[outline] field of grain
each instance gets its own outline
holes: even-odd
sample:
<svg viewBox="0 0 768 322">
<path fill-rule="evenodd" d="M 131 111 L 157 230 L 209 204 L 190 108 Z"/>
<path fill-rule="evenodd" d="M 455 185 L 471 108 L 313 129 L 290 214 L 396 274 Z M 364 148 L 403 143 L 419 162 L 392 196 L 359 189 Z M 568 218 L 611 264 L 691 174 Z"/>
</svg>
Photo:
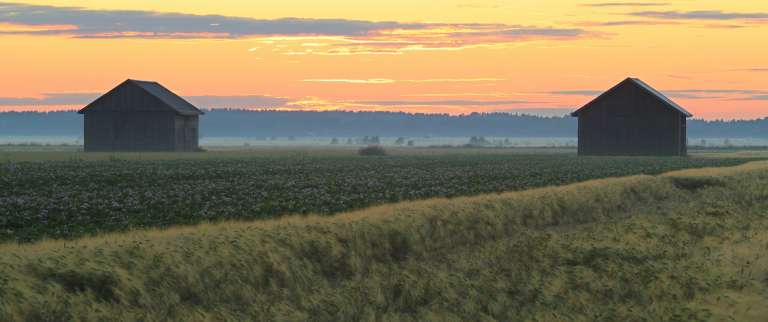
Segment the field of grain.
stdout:
<svg viewBox="0 0 768 322">
<path fill-rule="evenodd" d="M 232 219 L 262 219 L 291 214 L 331 214 L 387 203 L 437 197 L 456 197 L 568 184 L 592 179 L 643 174 L 654 174 L 688 168 L 738 165 L 748 159 L 723 157 L 661 158 L 582 158 L 553 149 L 391 149 L 386 157 L 360 157 L 351 149 L 263 149 L 251 151 L 224 151 L 204 153 L 132 153 L 8 152 L 0 155 L 0 241 L 30 242 L 44 238 L 74 238 L 100 233 Z"/>
<path fill-rule="evenodd" d="M 249 222 L 228 222 L 162 230 L 148 230 L 67 241 L 47 241 L 24 245 L 0 244 L 0 320 L 156 321 L 161 320 L 208 321 L 232 320 L 327 321 L 354 320 L 405 321 L 441 320 L 634 321 L 763 321 L 768 309 L 768 162 L 754 162 L 735 167 L 686 170 L 655 176 L 646 175 L 597 180 L 570 185 L 479 196 L 417 201 L 376 207 L 330 217 L 304 216 Z"/>
</svg>

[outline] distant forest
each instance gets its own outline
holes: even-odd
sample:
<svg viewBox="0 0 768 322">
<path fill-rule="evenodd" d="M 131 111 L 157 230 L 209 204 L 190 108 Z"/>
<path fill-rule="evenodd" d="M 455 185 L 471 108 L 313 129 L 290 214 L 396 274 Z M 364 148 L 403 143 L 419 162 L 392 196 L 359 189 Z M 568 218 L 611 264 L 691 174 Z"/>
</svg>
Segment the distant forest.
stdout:
<svg viewBox="0 0 768 322">
<path fill-rule="evenodd" d="M 442 114 L 417 114 L 397 112 L 354 112 L 336 111 L 320 112 L 298 111 L 256 111 L 218 109 L 207 111 L 201 118 L 201 137 L 344 137 L 367 136 L 398 137 L 464 137 L 477 136 L 500 137 L 530 137 L 553 138 L 575 137 L 577 132 L 577 119 L 570 117 L 548 117 L 502 113 L 475 113 L 457 116 Z M 82 136 L 82 116 L 72 112 L 2 112 L 0 116 L 0 136 Z M 688 128 L 690 138 L 768 138 L 768 118 L 754 120 L 718 121 L 689 120 Z"/>
</svg>

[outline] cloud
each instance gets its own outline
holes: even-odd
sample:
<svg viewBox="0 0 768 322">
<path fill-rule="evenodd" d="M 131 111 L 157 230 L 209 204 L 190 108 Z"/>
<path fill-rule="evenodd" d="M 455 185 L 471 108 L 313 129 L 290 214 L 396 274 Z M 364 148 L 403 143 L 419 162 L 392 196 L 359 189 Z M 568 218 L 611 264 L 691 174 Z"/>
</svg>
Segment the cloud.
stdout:
<svg viewBox="0 0 768 322">
<path fill-rule="evenodd" d="M 399 54 L 410 51 L 439 50 L 455 50 L 529 40 L 571 40 L 594 36 L 597 34 L 578 28 L 561 28 L 485 23 L 438 23 L 295 18 L 261 19 L 216 15 L 200 15 L 146 11 L 110 10 L 98 10 L 79 7 L 63 7 L 0 2 L 0 24 L 14 27 L 0 27 L 0 34 L 49 35 L 83 38 L 197 39 L 254 38 L 269 38 L 270 43 L 311 39 L 321 39 L 310 48 L 296 44 L 303 50 L 285 49 L 282 53 L 293 55 L 350 55 Z"/>
<path fill-rule="evenodd" d="M 517 97 L 525 95 L 520 93 L 514 92 L 486 92 L 482 93 L 464 92 L 455 92 L 453 93 L 432 93 L 410 94 L 403 94 L 398 96 L 405 97 L 498 97 Z"/>
<path fill-rule="evenodd" d="M 555 95 L 566 95 L 585 96 L 595 96 L 600 94 L 604 91 L 594 90 L 562 90 L 560 91 L 556 91 L 548 92 L 548 94 Z"/>
<path fill-rule="evenodd" d="M 727 29 L 737 29 L 750 27 L 746 25 L 726 24 L 707 24 L 702 26 L 708 28 Z"/>
<path fill-rule="evenodd" d="M 761 97 L 763 95 L 768 95 L 768 91 L 745 89 L 682 89 L 680 90 L 666 90 L 661 92 L 666 95 L 673 98 L 706 100 L 719 99 L 728 99 L 733 96 L 741 96 L 736 99 L 755 99 Z M 547 92 L 548 94 L 555 95 L 597 96 L 601 94 L 605 91 L 595 90 L 562 90 L 558 91 Z"/>
<path fill-rule="evenodd" d="M 216 15 L 199 15 L 145 11 L 109 10 L 95 10 L 78 7 L 61 7 L 12 3 L 0 3 L 0 22 L 31 26 L 51 25 L 56 26 L 76 26 L 75 30 L 36 30 L 24 32 L 30 34 L 69 34 L 79 37 L 144 37 L 148 38 L 159 37 L 173 38 L 196 37 L 230 37 L 234 38 L 263 35 L 327 35 L 344 36 L 365 35 L 376 31 L 398 29 L 416 29 L 425 28 L 426 24 L 416 23 L 380 22 L 340 19 L 314 19 L 288 18 L 269 20 Z"/>
<path fill-rule="evenodd" d="M 646 17 L 659 19 L 678 20 L 759 20 L 768 19 L 768 13 L 759 12 L 745 13 L 726 12 L 714 10 L 710 11 L 642 11 L 629 13 L 629 15 L 642 17 Z"/>
<path fill-rule="evenodd" d="M 101 94 L 97 93 L 44 93 L 40 98 L 28 97 L 0 97 L 0 106 L 40 106 L 63 105 L 80 105 L 85 104 L 94 100 Z"/>
<path fill-rule="evenodd" d="M 738 21 L 744 23 L 762 23 L 768 21 L 768 13 L 764 12 L 727 12 L 716 10 L 699 10 L 697 11 L 638 11 L 626 13 L 626 15 L 637 17 L 648 18 L 653 20 L 623 20 L 599 22 L 588 22 L 579 24 L 582 26 L 598 26 L 602 27 L 619 26 L 630 26 L 643 25 L 650 26 L 659 25 L 680 24 L 684 21 Z M 642 6 L 661 5 L 663 4 L 643 3 L 610 3 L 592 4 L 587 6 L 599 7 L 624 6 Z M 711 23 L 700 26 L 707 28 L 724 28 L 731 29 L 748 27 L 747 25 L 735 24 L 729 24 Z"/>
<path fill-rule="evenodd" d="M 183 97 L 196 106 L 203 108 L 215 108 L 219 107 L 232 108 L 273 107 L 279 107 L 288 104 L 291 100 L 287 98 L 267 96 L 251 95 L 236 95 L 234 96 L 185 96 Z M 13 97 L 0 97 L 0 106 L 70 106 L 75 105 L 82 106 L 86 105 L 102 95 L 102 93 L 47 93 L 38 98 L 30 97 L 15 98 Z"/>
<path fill-rule="evenodd" d="M 644 20 L 619 20 L 617 21 L 591 22 L 582 23 L 581 25 L 586 26 L 612 27 L 619 26 L 655 26 L 672 25 L 676 25 L 680 23 L 673 21 Z"/>
<path fill-rule="evenodd" d="M 389 84 L 397 81 L 390 79 L 306 79 L 301 82 L 307 82 L 330 83 L 340 83 L 361 84 Z"/>
<path fill-rule="evenodd" d="M 748 96 L 733 98 L 729 100 L 740 101 L 768 101 L 768 92 L 763 92 L 765 93 L 754 95 L 748 95 Z"/>
<path fill-rule="evenodd" d="M 665 95 L 672 98 L 679 99 L 702 100 L 725 99 L 726 97 L 719 95 L 707 94 L 703 95 L 699 93 L 694 92 L 678 91 L 664 91 Z"/>
<path fill-rule="evenodd" d="M 680 79 L 691 80 L 695 78 L 689 76 L 683 75 L 670 74 L 665 76 L 676 79 Z"/>
<path fill-rule="evenodd" d="M 188 101 L 198 107 L 205 108 L 264 108 L 281 107 L 286 105 L 293 100 L 288 98 L 280 97 L 253 95 L 214 96 L 209 95 L 207 96 L 184 96 Z"/>
<path fill-rule="evenodd" d="M 426 79 L 408 80 L 404 80 L 404 82 L 423 83 L 429 83 L 450 82 L 486 82 L 503 81 L 507 80 L 503 78 L 436 78 L 434 79 Z"/>
<path fill-rule="evenodd" d="M 754 90 L 732 89 L 685 89 L 681 90 L 672 90 L 666 92 L 673 93 L 693 93 L 714 94 L 754 94 L 765 93 L 765 91 L 759 90 Z"/>
<path fill-rule="evenodd" d="M 514 100 L 482 101 L 476 100 L 442 100 L 420 101 L 412 101 L 398 100 L 396 101 L 359 101 L 355 103 L 366 105 L 385 106 L 495 106 L 514 105 L 532 103 L 528 101 Z"/>
<path fill-rule="evenodd" d="M 681 90 L 674 90 L 662 91 L 668 96 L 674 98 L 700 100 L 724 100 L 733 99 L 742 100 L 755 95 L 766 94 L 767 92 L 759 90 L 726 89 L 685 89 Z"/>
<path fill-rule="evenodd" d="M 603 3 L 595 3 L 585 4 L 582 6 L 593 7 L 640 7 L 661 6 L 666 6 L 670 4 L 668 3 L 646 2 L 605 2 Z"/>
<path fill-rule="evenodd" d="M 768 72 L 768 68 L 746 68 L 748 69 L 744 69 L 744 71 L 757 72 Z"/>
<path fill-rule="evenodd" d="M 321 39 L 317 42 L 326 41 L 323 46 L 308 48 L 289 38 L 272 41 L 273 43 L 279 41 L 287 47 L 282 53 L 289 55 L 400 55 L 410 52 L 435 51 L 456 51 L 477 48 L 488 48 L 502 46 L 511 43 L 538 40 L 567 41 L 592 37 L 598 37 L 603 34 L 576 28 L 561 28 L 491 24 L 430 24 L 423 29 L 405 30 L 385 30 L 364 36 L 360 36 L 331 39 Z"/>
<path fill-rule="evenodd" d="M 357 111 L 400 111 L 418 113 L 435 113 L 462 114 L 483 111 L 492 111 L 500 109 L 508 109 L 519 104 L 538 103 L 541 102 L 515 101 L 456 100 L 427 100 L 411 101 L 405 100 L 399 101 L 363 101 L 341 100 L 331 100 L 315 97 L 307 97 L 302 99 L 298 99 L 287 104 L 277 110 L 299 110 L 330 111 L 336 110 Z"/>
<path fill-rule="evenodd" d="M 504 81 L 507 79 L 499 78 L 446 78 L 424 79 L 411 79 L 399 80 L 383 78 L 375 78 L 371 79 L 306 79 L 301 81 L 306 82 L 333 83 L 367 84 L 389 84 L 401 82 L 412 83 L 450 83 L 473 82 L 483 82 Z"/>
<path fill-rule="evenodd" d="M 549 27 L 545 28 L 534 28 L 522 27 L 520 28 L 516 28 L 490 32 L 458 33 L 454 36 L 467 36 L 488 35 L 499 36 L 513 39 L 517 39 L 529 37 L 535 37 L 539 36 L 557 38 L 574 38 L 583 36 L 587 33 L 584 29 L 570 28 L 553 28 Z"/>
</svg>

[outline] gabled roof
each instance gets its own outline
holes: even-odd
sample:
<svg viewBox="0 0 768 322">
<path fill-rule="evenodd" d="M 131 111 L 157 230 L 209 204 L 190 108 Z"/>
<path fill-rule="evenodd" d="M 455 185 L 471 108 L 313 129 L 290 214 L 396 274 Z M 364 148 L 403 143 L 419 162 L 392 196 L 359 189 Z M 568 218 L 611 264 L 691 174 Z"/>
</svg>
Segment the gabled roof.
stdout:
<svg viewBox="0 0 768 322">
<path fill-rule="evenodd" d="M 193 105 L 160 84 L 152 81 L 142 81 L 129 79 L 117 86 L 135 85 L 150 94 L 178 113 L 184 115 L 199 115 L 205 113 Z M 89 108 L 101 99 L 101 96 L 100 98 L 91 103 L 79 111 L 78 113 L 82 114 Z M 110 93 L 106 93 L 103 97 Z"/>
<path fill-rule="evenodd" d="M 627 83 L 629 83 L 640 88 L 654 96 L 664 103 L 667 106 L 681 113 L 687 117 L 692 117 L 693 115 L 676 103 L 646 83 L 639 79 L 630 77 L 621 82 L 602 94 L 571 114 L 574 117 L 578 116 L 580 112 L 592 106 L 596 102 L 605 96 L 608 95 L 621 86 Z"/>
</svg>

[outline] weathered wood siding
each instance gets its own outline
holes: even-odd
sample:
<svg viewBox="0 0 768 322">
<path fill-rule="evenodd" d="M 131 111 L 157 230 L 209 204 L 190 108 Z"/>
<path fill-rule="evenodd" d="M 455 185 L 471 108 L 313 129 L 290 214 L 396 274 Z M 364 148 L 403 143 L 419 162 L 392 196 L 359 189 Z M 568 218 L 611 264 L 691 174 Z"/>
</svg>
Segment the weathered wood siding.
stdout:
<svg viewBox="0 0 768 322">
<path fill-rule="evenodd" d="M 608 95 L 603 96 L 590 107 L 580 112 L 578 123 L 578 154 L 583 155 L 650 155 L 673 156 L 686 155 L 686 131 L 685 127 L 686 119 L 684 115 L 677 111 L 668 107 L 655 96 L 636 86 L 626 83 Z"/>
<path fill-rule="evenodd" d="M 198 128 L 199 116 L 190 116 L 176 115 L 174 120 L 175 138 L 175 146 L 176 151 L 195 151 L 198 147 Z"/>
<path fill-rule="evenodd" d="M 173 128 L 175 114 L 171 112 L 152 112 L 148 111 L 140 112 L 94 111 L 85 113 L 85 136 L 84 145 L 85 151 L 176 151 Z"/>
</svg>

